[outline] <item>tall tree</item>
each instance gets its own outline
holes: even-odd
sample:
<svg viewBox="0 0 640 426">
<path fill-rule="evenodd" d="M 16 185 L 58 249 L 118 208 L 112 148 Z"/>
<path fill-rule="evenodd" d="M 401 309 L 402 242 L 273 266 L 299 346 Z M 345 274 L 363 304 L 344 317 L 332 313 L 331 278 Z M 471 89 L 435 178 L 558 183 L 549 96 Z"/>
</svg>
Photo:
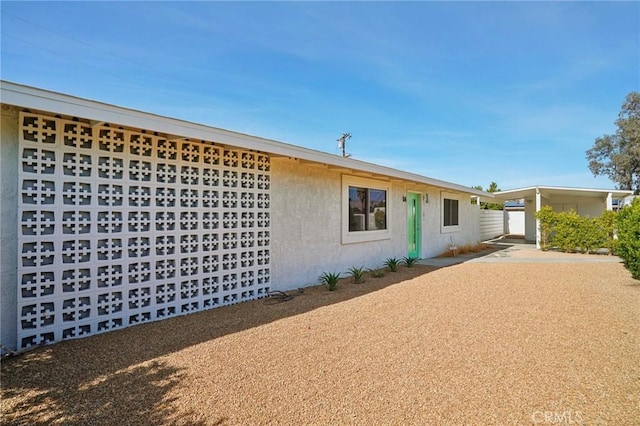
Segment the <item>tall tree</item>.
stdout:
<svg viewBox="0 0 640 426">
<path fill-rule="evenodd" d="M 616 121 L 617 130 L 614 135 L 605 135 L 596 139 L 592 148 L 586 151 L 586 157 L 589 161 L 589 167 L 594 176 L 601 175 L 608 176 L 612 181 L 617 183 L 619 189 L 633 190 L 640 191 L 640 92 L 631 92 L 627 96 Z"/>
<path fill-rule="evenodd" d="M 487 188 L 487 192 L 493 193 L 496 192 L 500 191 L 499 187 L 498 189 L 498 184 L 495 182 L 493 180 L 490 184 L 488 190 Z"/>
<path fill-rule="evenodd" d="M 492 203 L 480 202 L 481 209 L 498 210 L 503 210 L 504 207 L 503 204 Z M 492 181 L 486 191 L 487 192 L 491 193 L 500 191 L 496 182 Z M 482 186 L 479 185 L 471 187 L 474 189 L 483 190 Z"/>
</svg>

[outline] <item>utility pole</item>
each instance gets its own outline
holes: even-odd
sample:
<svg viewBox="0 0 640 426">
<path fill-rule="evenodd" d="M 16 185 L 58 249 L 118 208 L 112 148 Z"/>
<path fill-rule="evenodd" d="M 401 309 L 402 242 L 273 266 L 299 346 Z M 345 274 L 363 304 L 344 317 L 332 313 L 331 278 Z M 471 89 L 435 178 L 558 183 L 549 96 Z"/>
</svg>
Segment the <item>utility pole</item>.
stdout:
<svg viewBox="0 0 640 426">
<path fill-rule="evenodd" d="M 350 154 L 346 154 L 346 140 L 351 138 L 351 134 L 349 133 L 344 133 L 341 137 L 337 139 L 338 143 L 338 148 L 342 149 L 342 156 L 344 157 L 348 157 L 352 156 Z"/>
</svg>

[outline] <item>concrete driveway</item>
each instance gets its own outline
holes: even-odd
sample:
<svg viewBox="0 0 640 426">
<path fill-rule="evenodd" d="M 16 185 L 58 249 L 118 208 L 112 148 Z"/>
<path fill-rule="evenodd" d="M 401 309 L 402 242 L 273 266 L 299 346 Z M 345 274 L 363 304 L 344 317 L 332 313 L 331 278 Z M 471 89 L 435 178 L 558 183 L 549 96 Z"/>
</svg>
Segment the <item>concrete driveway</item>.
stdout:
<svg viewBox="0 0 640 426">
<path fill-rule="evenodd" d="M 460 254 L 455 257 L 440 257 L 420 260 L 418 263 L 430 266 L 439 267 L 444 267 L 466 262 L 479 263 L 620 263 L 621 259 L 617 256 L 602 254 L 591 254 L 569 253 L 554 251 L 544 251 L 536 249 L 535 243 L 529 243 L 519 239 L 498 239 L 490 242 L 493 249 L 478 253 L 470 253 Z"/>
</svg>

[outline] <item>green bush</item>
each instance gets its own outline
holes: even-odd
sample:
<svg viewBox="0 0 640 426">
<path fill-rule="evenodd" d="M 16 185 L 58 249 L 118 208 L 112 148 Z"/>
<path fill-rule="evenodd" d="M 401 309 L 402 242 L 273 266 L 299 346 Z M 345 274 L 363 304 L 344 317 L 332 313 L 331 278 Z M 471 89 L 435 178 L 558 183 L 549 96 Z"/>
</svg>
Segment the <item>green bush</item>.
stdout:
<svg viewBox="0 0 640 426">
<path fill-rule="evenodd" d="M 640 198 L 635 198 L 631 206 L 623 208 L 618 214 L 617 219 L 617 234 L 618 238 L 616 250 L 616 254 L 622 259 L 626 268 L 630 271 L 632 276 L 636 279 L 640 279 Z"/>
<path fill-rule="evenodd" d="M 569 211 L 567 212 L 558 213 L 558 220 L 555 226 L 553 238 L 552 240 L 555 247 L 564 252 L 571 252 L 578 251 L 578 247 L 580 247 L 580 241 L 583 233 L 579 230 L 585 226 L 582 216 L 581 218 L 575 211 Z"/>
<path fill-rule="evenodd" d="M 540 220 L 540 235 L 541 249 L 546 250 L 553 247 L 566 252 L 593 252 L 601 248 L 607 248 L 612 252 L 615 247 L 615 212 L 606 212 L 601 216 L 596 218 L 582 217 L 572 210 L 564 212 L 554 212 L 550 206 L 545 206 L 536 214 L 536 218 Z"/>
<path fill-rule="evenodd" d="M 602 236 L 604 240 L 603 248 L 607 248 L 609 250 L 609 254 L 613 254 L 616 253 L 617 239 L 616 240 L 617 220 L 617 212 L 611 211 L 605 211 L 601 216 L 595 219 L 595 223 L 596 225 L 602 233 Z"/>
<path fill-rule="evenodd" d="M 580 242 L 584 251 L 591 253 L 603 248 L 607 248 L 613 245 L 613 243 L 608 241 L 608 234 L 605 228 L 602 224 L 601 221 L 602 216 L 594 218 L 583 218 L 585 219 Z M 613 241 L 613 232 L 611 238 Z"/>
<path fill-rule="evenodd" d="M 540 244 L 542 250 L 547 250 L 552 247 L 552 242 L 554 229 L 558 221 L 557 213 L 549 206 L 543 206 L 535 215 L 536 219 L 540 220 Z"/>
</svg>

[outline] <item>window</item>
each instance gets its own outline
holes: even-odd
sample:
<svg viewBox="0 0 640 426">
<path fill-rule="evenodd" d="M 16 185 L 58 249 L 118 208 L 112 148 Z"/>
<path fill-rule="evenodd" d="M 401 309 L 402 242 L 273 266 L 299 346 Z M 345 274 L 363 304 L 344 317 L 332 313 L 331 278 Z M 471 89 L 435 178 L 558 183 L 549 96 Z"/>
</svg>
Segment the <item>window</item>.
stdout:
<svg viewBox="0 0 640 426">
<path fill-rule="evenodd" d="M 444 198 L 443 226 L 447 227 L 448 226 L 459 226 L 459 216 L 458 207 L 459 201 L 455 199 Z"/>
<path fill-rule="evenodd" d="M 383 190 L 363 187 L 349 186 L 348 192 L 349 194 L 349 232 L 377 230 L 383 230 L 387 228 L 386 209 L 387 192 Z"/>
<path fill-rule="evenodd" d="M 386 207 L 391 198 L 389 182 L 344 175 L 342 189 L 342 213 L 343 217 L 342 234 L 342 240 L 343 244 L 386 239 L 390 238 L 390 233 L 388 227 L 390 223 L 390 210 Z"/>
<path fill-rule="evenodd" d="M 446 233 L 459 232 L 461 227 L 460 220 L 460 196 L 459 194 L 444 192 L 441 192 L 441 200 L 442 200 L 440 209 L 441 219 L 440 228 L 442 233 Z"/>
</svg>

